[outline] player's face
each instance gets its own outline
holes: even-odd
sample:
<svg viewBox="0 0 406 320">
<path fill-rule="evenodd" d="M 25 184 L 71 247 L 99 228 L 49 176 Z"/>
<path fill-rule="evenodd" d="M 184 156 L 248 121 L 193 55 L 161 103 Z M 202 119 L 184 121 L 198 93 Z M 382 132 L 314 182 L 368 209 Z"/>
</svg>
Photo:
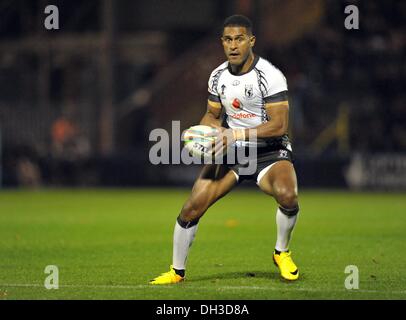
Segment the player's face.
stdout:
<svg viewBox="0 0 406 320">
<path fill-rule="evenodd" d="M 252 48 L 255 43 L 255 38 L 252 34 L 248 33 L 246 28 L 237 26 L 235 27 L 231 26 L 224 28 L 222 38 L 221 38 L 225 54 L 230 64 L 235 65 L 240 65 L 244 63 L 252 52 Z"/>
</svg>

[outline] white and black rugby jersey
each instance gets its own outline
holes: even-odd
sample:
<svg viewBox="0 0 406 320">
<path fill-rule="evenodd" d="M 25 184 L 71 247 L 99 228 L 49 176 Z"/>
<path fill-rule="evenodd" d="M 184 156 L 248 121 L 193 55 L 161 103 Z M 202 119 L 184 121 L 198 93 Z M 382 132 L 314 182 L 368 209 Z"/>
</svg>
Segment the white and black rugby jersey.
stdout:
<svg viewBox="0 0 406 320">
<path fill-rule="evenodd" d="M 227 124 L 231 128 L 253 128 L 269 120 L 265 108 L 265 103 L 284 101 L 288 99 L 287 92 L 287 82 L 285 77 L 281 71 L 268 61 L 262 57 L 256 56 L 250 69 L 245 73 L 236 75 L 232 74 L 228 61 L 224 62 L 211 73 L 208 83 L 209 100 L 221 103 L 225 110 Z M 267 144 L 263 141 L 258 140 L 259 146 Z M 240 142 L 239 145 L 246 145 L 248 144 Z"/>
</svg>

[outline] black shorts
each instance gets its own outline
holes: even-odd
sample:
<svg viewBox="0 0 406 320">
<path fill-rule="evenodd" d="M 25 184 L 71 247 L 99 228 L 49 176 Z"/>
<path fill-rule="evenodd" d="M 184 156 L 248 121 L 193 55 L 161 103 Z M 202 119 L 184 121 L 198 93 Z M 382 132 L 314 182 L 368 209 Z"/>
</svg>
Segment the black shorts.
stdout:
<svg viewBox="0 0 406 320">
<path fill-rule="evenodd" d="M 249 147 L 242 148 L 234 148 L 234 160 L 230 163 L 225 162 L 227 167 L 231 169 L 235 173 L 239 183 L 245 180 L 255 180 L 259 183 L 258 177 L 260 174 L 261 176 L 266 172 L 264 171 L 261 175 L 261 170 L 262 171 L 271 165 L 277 162 L 277 161 L 286 160 L 292 163 L 294 162 L 294 160 L 292 152 L 282 146 L 278 147 L 257 147 L 257 155 L 249 157 Z M 246 169 L 250 166 L 252 168 L 256 168 L 254 172 L 249 174 L 245 174 L 241 169 Z M 238 158 L 238 152 L 245 155 L 244 159 Z M 253 171 L 252 169 L 249 171 Z"/>
</svg>

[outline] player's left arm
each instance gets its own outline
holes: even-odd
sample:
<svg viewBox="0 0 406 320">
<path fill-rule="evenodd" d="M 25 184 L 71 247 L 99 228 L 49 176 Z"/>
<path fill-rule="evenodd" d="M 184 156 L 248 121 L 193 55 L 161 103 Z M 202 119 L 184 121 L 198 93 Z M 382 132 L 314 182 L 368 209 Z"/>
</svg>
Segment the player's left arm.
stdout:
<svg viewBox="0 0 406 320">
<path fill-rule="evenodd" d="M 257 138 L 269 138 L 281 136 L 288 132 L 289 116 L 289 103 L 287 99 L 282 101 L 266 103 L 265 105 L 265 109 L 269 119 L 270 120 L 254 128 L 257 132 Z M 236 133 L 236 140 L 247 140 L 249 133 L 248 129 L 235 129 Z"/>
</svg>

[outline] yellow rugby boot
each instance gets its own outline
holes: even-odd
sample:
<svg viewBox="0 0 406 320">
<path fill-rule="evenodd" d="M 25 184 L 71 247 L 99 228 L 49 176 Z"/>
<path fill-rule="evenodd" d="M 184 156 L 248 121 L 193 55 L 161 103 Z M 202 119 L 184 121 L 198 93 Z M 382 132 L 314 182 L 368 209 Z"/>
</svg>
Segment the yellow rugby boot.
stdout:
<svg viewBox="0 0 406 320">
<path fill-rule="evenodd" d="M 184 277 L 181 276 L 177 274 L 176 273 L 172 265 L 170 267 L 170 271 L 163 273 L 159 276 L 150 281 L 149 283 L 154 285 L 158 285 L 171 284 L 178 283 L 184 280 Z"/>
<path fill-rule="evenodd" d="M 287 280 L 297 280 L 299 276 L 299 271 L 297 267 L 293 261 L 291 257 L 291 253 L 292 252 L 288 251 L 286 252 L 282 252 L 279 254 L 273 253 L 273 260 L 275 264 L 279 269 L 282 277 Z"/>
</svg>

